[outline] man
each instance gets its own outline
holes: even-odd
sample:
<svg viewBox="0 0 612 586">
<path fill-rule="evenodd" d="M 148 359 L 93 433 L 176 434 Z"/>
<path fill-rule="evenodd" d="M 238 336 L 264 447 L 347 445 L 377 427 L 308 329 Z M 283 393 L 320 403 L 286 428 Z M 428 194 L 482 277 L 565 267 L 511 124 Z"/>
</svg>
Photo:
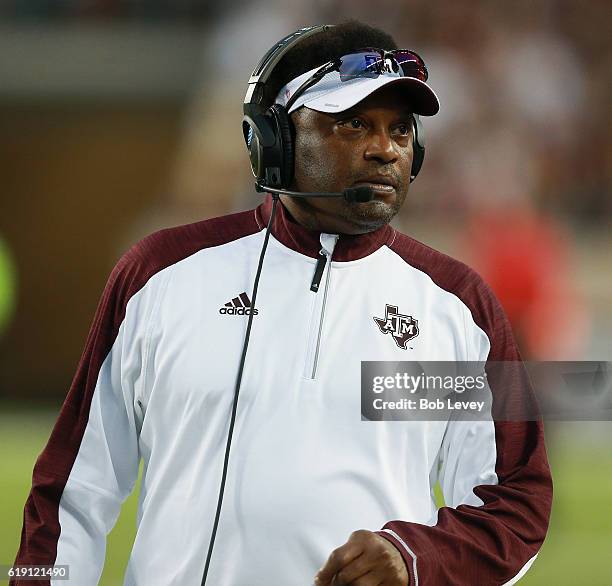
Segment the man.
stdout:
<svg viewBox="0 0 612 586">
<path fill-rule="evenodd" d="M 352 21 L 313 35 L 288 52 L 268 87 L 274 101 L 289 108 L 293 126 L 295 175 L 289 187 L 301 192 L 338 192 L 361 185 L 369 186 L 374 199 L 361 203 L 335 198 L 280 197 L 255 301 L 249 298 L 272 205 L 270 194 L 256 209 L 159 232 L 138 243 L 118 263 L 103 294 L 79 369 L 48 444 L 36 463 L 16 564 L 68 564 L 74 584 L 96 584 L 102 570 L 106 537 L 137 478 L 140 457 L 144 464 L 137 533 L 124 582 L 129 585 L 200 584 L 213 522 L 234 389 L 248 318 L 253 323 L 242 379 L 223 505 L 207 583 L 217 585 L 333 585 L 512 584 L 530 566 L 545 537 L 551 502 L 551 483 L 540 422 L 366 422 L 360 416 L 360 367 L 363 360 L 509 360 L 519 358 L 505 315 L 488 287 L 468 267 L 394 230 L 389 224 L 407 197 L 413 158 L 413 113 L 431 115 L 439 109 L 436 96 L 426 83 L 399 74 L 393 67 L 343 82 L 335 70 L 295 98 L 305 78 L 324 63 L 364 47 L 397 48 L 388 34 Z M 401 343 L 380 326 L 381 315 L 395 311 L 414 320 L 409 343 Z M 431 489 L 439 479 L 448 506 L 437 511 Z"/>
</svg>

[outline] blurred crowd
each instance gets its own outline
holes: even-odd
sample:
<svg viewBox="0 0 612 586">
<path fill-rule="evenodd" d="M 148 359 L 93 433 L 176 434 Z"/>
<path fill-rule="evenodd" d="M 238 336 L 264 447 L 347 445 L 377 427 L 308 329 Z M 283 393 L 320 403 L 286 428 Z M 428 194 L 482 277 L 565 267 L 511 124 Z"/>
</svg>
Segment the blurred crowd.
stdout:
<svg viewBox="0 0 612 586">
<path fill-rule="evenodd" d="M 461 213 L 482 207 L 529 202 L 538 209 L 552 210 L 575 221 L 596 222 L 609 221 L 611 210 L 612 161 L 610 92 L 612 71 L 612 42 L 609 33 L 609 1 L 546 0 L 505 2 L 486 0 L 403 1 L 379 0 L 374 9 L 370 0 L 317 0 L 308 4 L 294 0 L 207 1 L 197 0 L 0 0 L 0 16 L 3 20 L 136 21 L 163 23 L 181 21 L 204 27 L 203 44 L 208 61 L 202 76 L 202 91 L 197 94 L 192 111 L 199 115 L 219 117 L 218 104 L 224 103 L 230 128 L 236 129 L 230 139 L 232 149 L 239 134 L 239 108 L 247 77 L 257 58 L 272 42 L 292 29 L 309 24 L 357 18 L 391 31 L 400 45 L 418 50 L 428 63 L 431 83 L 441 97 L 441 114 L 426 122 L 428 143 L 427 172 L 420 179 L 421 202 L 431 214 L 433 208 Z M 214 125 L 199 137 L 205 142 L 217 141 Z M 210 71 L 215 73 L 215 89 L 210 89 Z M 202 192 L 198 187 L 196 197 L 201 200 Z M 198 132 L 205 128 L 195 123 Z M 225 125 L 222 132 L 231 136 Z"/>
<path fill-rule="evenodd" d="M 202 20 L 207 18 L 218 3 L 214 0 L 210 1 L 194 0 L 0 0 L 0 17 L 15 19 L 72 19 L 79 20 L 88 19 L 105 20 L 110 19 L 155 21 L 171 19 L 187 19 Z"/>
</svg>

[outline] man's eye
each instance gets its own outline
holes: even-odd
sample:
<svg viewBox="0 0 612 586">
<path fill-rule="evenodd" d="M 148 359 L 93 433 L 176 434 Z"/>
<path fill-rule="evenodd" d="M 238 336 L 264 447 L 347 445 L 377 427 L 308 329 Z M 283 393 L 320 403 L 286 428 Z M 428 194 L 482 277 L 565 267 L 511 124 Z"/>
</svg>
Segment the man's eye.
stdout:
<svg viewBox="0 0 612 586">
<path fill-rule="evenodd" d="M 405 136 L 409 135 L 411 131 L 411 127 L 407 124 L 401 124 L 397 127 L 397 131 L 402 135 Z"/>
<path fill-rule="evenodd" d="M 344 120 L 339 123 L 342 126 L 347 127 L 353 129 L 359 129 L 363 127 L 363 124 L 361 120 L 357 118 L 353 118 L 355 119 L 350 119 Z"/>
</svg>

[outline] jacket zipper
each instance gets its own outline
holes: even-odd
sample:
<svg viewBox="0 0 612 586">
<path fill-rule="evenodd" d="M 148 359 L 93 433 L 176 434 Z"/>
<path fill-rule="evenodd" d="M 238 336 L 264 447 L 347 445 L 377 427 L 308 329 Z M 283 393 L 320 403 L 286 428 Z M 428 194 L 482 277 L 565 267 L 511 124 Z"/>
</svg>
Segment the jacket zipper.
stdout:
<svg viewBox="0 0 612 586">
<path fill-rule="evenodd" d="M 321 234 L 321 241 L 322 247 L 318 255 L 310 290 L 318 294 L 323 276 L 325 274 L 323 290 L 323 298 L 321 302 L 316 332 L 316 343 L 314 351 L 314 355 L 309 374 L 309 379 L 315 379 L 321 344 L 323 327 L 331 273 L 331 259 L 333 251 L 339 237 L 339 235 Z M 311 336 L 315 334 L 311 329 Z"/>
<path fill-rule="evenodd" d="M 319 253 L 316 265 L 315 270 L 311 284 L 310 290 L 316 293 L 319 289 L 321 278 L 323 274 L 327 259 L 326 253 L 325 249 L 322 248 Z"/>
</svg>

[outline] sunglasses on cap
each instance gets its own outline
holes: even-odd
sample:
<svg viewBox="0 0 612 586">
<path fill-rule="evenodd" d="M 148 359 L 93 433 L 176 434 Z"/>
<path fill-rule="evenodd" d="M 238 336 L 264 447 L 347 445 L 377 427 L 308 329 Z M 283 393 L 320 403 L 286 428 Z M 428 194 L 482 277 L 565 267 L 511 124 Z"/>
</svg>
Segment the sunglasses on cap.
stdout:
<svg viewBox="0 0 612 586">
<path fill-rule="evenodd" d="M 412 51 L 400 49 L 396 50 L 386 50 L 367 47 L 341 57 L 337 60 L 337 69 L 340 74 L 341 81 L 349 81 L 358 77 L 366 77 L 373 78 L 385 73 L 398 73 L 401 69 L 401 75 L 405 77 L 412 77 L 425 82 L 429 76 L 425 64 L 420 56 Z"/>
<path fill-rule="evenodd" d="M 422 58 L 415 52 L 403 49 L 391 50 L 385 50 L 377 48 L 365 47 L 337 58 L 323 65 L 297 89 L 285 107 L 288 111 L 298 97 L 305 91 L 314 85 L 330 72 L 335 71 L 339 72 L 341 82 L 347 82 L 359 78 L 374 78 L 387 73 L 399 74 L 400 77 L 411 77 L 426 83 L 428 76 L 428 71 Z"/>
</svg>

